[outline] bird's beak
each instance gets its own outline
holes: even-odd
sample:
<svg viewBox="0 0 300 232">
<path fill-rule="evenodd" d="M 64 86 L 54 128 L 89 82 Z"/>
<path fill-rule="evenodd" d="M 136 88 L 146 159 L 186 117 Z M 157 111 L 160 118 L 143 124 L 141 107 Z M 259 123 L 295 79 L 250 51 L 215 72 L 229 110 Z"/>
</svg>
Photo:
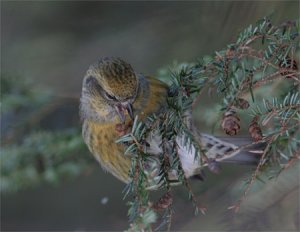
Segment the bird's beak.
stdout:
<svg viewBox="0 0 300 232">
<path fill-rule="evenodd" d="M 132 110 L 132 105 L 131 103 L 127 103 L 124 105 L 125 104 L 120 104 L 116 105 L 116 110 L 120 119 L 121 122 L 124 123 L 126 119 L 126 117 L 125 112 L 126 114 L 126 111 L 132 120 L 134 119 L 133 108 Z"/>
<path fill-rule="evenodd" d="M 129 115 L 132 120 L 134 120 L 133 108 L 131 103 L 128 103 L 127 106 L 127 108 L 126 108 Z"/>
</svg>

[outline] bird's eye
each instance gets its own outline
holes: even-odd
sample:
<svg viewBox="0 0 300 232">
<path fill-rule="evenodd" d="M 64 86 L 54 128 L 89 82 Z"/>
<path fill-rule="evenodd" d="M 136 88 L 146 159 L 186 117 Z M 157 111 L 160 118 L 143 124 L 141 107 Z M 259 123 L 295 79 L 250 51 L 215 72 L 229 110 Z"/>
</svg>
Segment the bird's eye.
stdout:
<svg viewBox="0 0 300 232">
<path fill-rule="evenodd" d="M 113 96 L 107 93 L 105 93 L 106 98 L 109 100 L 116 100 L 114 101 L 118 100 Z"/>
</svg>

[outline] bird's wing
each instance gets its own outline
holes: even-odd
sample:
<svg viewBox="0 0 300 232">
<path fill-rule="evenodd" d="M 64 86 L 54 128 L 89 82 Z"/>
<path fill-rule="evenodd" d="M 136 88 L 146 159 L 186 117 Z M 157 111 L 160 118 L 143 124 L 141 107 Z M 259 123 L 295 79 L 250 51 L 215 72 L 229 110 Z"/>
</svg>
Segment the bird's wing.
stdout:
<svg viewBox="0 0 300 232">
<path fill-rule="evenodd" d="M 247 144 L 251 144 L 250 138 L 220 138 L 210 135 L 201 133 L 196 137 L 199 142 L 199 147 L 204 153 L 206 157 L 204 160 L 200 161 L 200 156 L 196 152 L 196 150 L 194 146 L 186 142 L 185 136 L 177 136 L 176 142 L 178 145 L 178 153 L 181 163 L 183 169 L 186 177 L 189 177 L 200 173 L 201 169 L 206 166 L 210 166 L 210 162 L 230 162 L 240 164 L 257 164 L 259 160 L 264 144 L 259 144 L 246 146 Z M 148 137 L 147 142 L 149 145 L 146 152 L 157 156 L 162 153 L 161 142 L 161 136 L 156 132 L 154 132 Z"/>
</svg>

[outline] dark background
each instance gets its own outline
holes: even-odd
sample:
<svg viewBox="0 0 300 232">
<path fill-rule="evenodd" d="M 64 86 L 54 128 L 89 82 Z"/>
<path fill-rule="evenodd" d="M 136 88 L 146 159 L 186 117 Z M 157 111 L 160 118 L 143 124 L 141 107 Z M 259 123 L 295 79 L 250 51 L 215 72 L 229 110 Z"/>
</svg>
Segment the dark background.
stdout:
<svg viewBox="0 0 300 232">
<path fill-rule="evenodd" d="M 272 13 L 274 22 L 299 18 L 299 1 L 244 1 L 162 2 L 110 2 L 92 1 L 88 2 L 72 1 L 1 1 L 1 75 L 9 75 L 19 78 L 29 78 L 33 80 L 32 89 L 51 90 L 55 96 L 68 96 L 79 98 L 82 78 L 90 63 L 103 56 L 119 56 L 129 62 L 139 72 L 155 75 L 160 67 L 171 65 L 174 61 L 183 62 L 192 62 L 197 58 L 221 49 L 234 40 L 239 31 L 263 17 Z M 60 183 L 56 186 L 45 185 L 11 194 L 1 194 L 1 230 L 74 230 L 78 231 L 93 230 L 125 230 L 128 224 L 126 200 L 122 200 L 124 185 L 110 175 L 103 172 L 100 168 L 95 172 L 72 181 Z M 206 183 L 194 182 L 193 185 L 199 196 L 200 201 L 208 207 L 208 215 L 194 217 L 192 207 L 187 198 L 187 193 L 181 188 L 177 189 L 173 230 L 265 230 L 292 231 L 299 230 L 299 171 L 297 166 L 278 180 L 286 184 L 281 186 L 272 182 L 262 188 L 259 183 L 254 188 L 258 192 L 249 196 L 240 214 L 234 215 L 225 209 L 241 195 L 243 175 L 249 173 L 252 167 L 241 167 L 223 166 L 225 175 L 208 174 Z M 105 198 L 109 201 L 104 204 Z"/>
</svg>

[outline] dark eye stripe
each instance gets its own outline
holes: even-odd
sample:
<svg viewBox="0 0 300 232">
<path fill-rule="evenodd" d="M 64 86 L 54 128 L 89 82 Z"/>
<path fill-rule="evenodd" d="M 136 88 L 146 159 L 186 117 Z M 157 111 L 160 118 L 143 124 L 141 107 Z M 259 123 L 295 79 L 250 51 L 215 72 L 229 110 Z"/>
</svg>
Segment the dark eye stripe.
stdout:
<svg viewBox="0 0 300 232">
<path fill-rule="evenodd" d="M 117 101 L 117 99 L 115 97 L 111 95 L 106 92 L 105 91 L 105 95 L 108 100 L 112 100 Z"/>
<path fill-rule="evenodd" d="M 85 84 L 90 91 L 96 91 L 98 92 L 107 99 L 113 101 L 117 101 L 116 97 L 113 96 L 109 94 L 105 91 L 103 89 L 99 84 L 96 78 L 92 76 L 90 76 L 85 79 Z"/>
</svg>

